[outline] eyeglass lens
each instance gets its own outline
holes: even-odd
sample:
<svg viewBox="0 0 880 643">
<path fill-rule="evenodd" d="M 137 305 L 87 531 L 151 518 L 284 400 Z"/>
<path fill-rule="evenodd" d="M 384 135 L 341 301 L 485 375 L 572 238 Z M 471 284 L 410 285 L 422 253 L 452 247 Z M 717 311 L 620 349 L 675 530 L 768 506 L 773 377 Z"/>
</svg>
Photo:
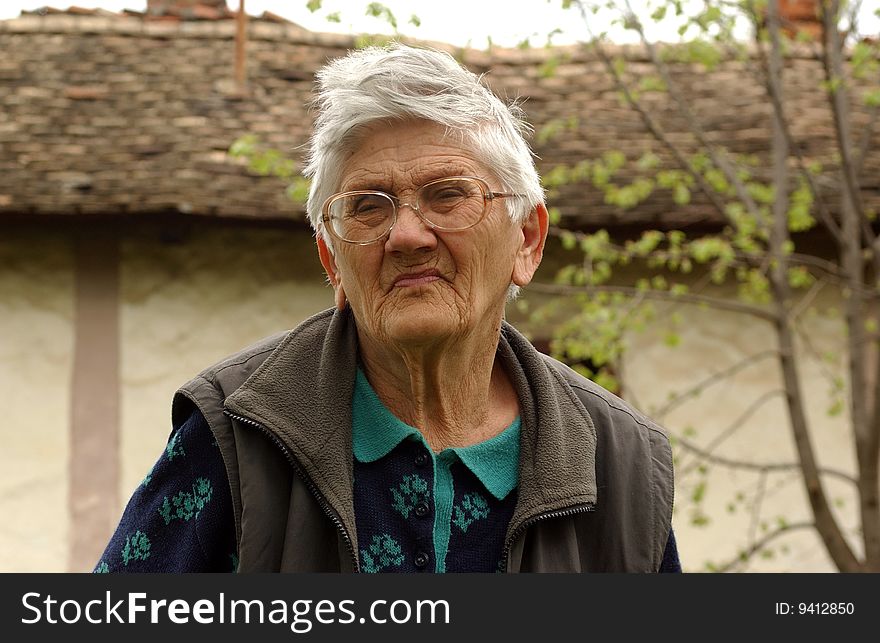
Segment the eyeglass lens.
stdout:
<svg viewBox="0 0 880 643">
<path fill-rule="evenodd" d="M 432 182 L 420 188 L 416 195 L 417 206 L 423 218 L 438 228 L 448 230 L 466 229 L 478 223 L 483 216 L 486 205 L 484 192 L 479 182 L 466 178 L 453 178 Z M 390 196 L 376 192 L 354 192 L 341 195 L 331 203 L 329 210 L 331 224 L 336 234 L 344 240 L 361 243 L 378 239 L 386 234 L 394 222 L 395 202 Z"/>
</svg>

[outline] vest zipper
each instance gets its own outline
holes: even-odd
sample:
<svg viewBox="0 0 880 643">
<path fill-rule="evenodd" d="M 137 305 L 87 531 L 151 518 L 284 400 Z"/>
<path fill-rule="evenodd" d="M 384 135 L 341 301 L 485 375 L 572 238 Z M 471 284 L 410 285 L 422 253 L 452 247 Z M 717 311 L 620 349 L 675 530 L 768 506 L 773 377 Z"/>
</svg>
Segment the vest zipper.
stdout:
<svg viewBox="0 0 880 643">
<path fill-rule="evenodd" d="M 338 514 L 315 485 L 308 475 L 304 472 L 294 456 L 283 442 L 271 431 L 263 425 L 251 419 L 234 414 L 227 410 L 223 410 L 224 414 L 232 419 L 257 428 L 273 442 L 283 453 L 296 473 L 303 481 L 317 501 L 322 510 L 333 523 L 345 542 L 353 564 L 355 572 L 360 572 L 359 563 L 350 535 Z"/>
<path fill-rule="evenodd" d="M 559 510 L 552 511 L 536 515 L 522 522 L 506 541 L 499 567 L 506 572 L 510 550 L 514 542 L 531 526 L 541 521 L 554 518 L 565 517 L 581 513 L 586 513 L 595 511 L 595 503 L 588 503 L 586 504 Z"/>
</svg>

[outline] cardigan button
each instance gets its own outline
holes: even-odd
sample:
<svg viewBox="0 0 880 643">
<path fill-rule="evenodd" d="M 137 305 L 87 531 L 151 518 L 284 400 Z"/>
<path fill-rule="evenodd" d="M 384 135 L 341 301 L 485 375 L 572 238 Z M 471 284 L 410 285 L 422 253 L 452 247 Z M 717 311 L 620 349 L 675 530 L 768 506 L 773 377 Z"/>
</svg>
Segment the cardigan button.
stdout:
<svg viewBox="0 0 880 643">
<path fill-rule="evenodd" d="M 414 462 L 417 467 L 424 467 L 428 462 L 428 457 L 426 453 L 419 453 L 415 458 Z"/>
<path fill-rule="evenodd" d="M 414 511 L 415 515 L 420 518 L 427 516 L 430 510 L 429 506 L 424 502 L 420 502 L 415 506 Z"/>
<path fill-rule="evenodd" d="M 415 556 L 414 561 L 415 568 L 422 569 L 426 567 L 430 559 L 427 553 L 422 552 L 418 552 Z"/>
</svg>

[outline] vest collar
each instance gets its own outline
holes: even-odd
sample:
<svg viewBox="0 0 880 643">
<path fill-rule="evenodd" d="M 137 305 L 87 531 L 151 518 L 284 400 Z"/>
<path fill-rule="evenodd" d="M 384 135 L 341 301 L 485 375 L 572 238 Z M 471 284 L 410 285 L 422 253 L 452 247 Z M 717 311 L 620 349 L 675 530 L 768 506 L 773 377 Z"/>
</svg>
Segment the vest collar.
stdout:
<svg viewBox="0 0 880 643">
<path fill-rule="evenodd" d="M 328 310 L 312 317 L 290 332 L 260 367 L 224 403 L 230 412 L 253 419 L 275 435 L 293 455 L 305 474 L 338 514 L 356 543 L 353 489 L 352 399 L 357 365 L 357 334 L 353 316 L 348 308 L 343 312 Z M 504 321 L 497 353 L 520 399 L 521 428 L 518 500 L 511 522 L 511 530 L 532 516 L 597 500 L 595 468 L 596 431 L 590 416 L 557 369 L 511 326 Z"/>
</svg>

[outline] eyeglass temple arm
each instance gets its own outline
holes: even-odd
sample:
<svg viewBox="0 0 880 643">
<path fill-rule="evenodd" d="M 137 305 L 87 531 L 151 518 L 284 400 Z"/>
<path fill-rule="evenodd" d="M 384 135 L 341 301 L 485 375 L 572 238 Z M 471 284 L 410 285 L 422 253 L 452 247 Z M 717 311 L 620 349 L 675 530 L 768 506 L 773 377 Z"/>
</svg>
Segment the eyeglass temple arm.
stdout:
<svg viewBox="0 0 880 643">
<path fill-rule="evenodd" d="M 509 193 L 489 192 L 488 194 L 489 198 L 517 197 L 523 198 L 527 195 L 515 193 Z"/>
</svg>

